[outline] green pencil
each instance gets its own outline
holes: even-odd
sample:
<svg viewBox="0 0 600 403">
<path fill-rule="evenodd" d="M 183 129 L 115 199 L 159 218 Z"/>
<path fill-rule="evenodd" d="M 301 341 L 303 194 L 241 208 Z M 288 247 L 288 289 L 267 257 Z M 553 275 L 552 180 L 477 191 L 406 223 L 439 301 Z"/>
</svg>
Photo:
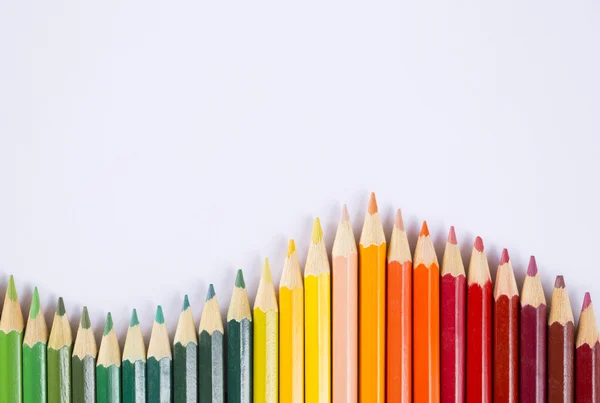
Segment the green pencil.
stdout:
<svg viewBox="0 0 600 403">
<path fill-rule="evenodd" d="M 0 402 L 22 403 L 22 346 L 24 322 L 21 310 L 19 303 L 13 276 L 10 276 L 0 322 Z"/>
<path fill-rule="evenodd" d="M 100 346 L 96 368 L 96 391 L 97 403 L 121 403 L 121 358 L 119 345 L 113 325 L 112 316 L 108 313 L 102 339 Z"/>
<path fill-rule="evenodd" d="M 220 403 L 224 401 L 224 376 L 223 325 L 216 295 L 212 284 L 210 284 L 201 318 L 199 330 L 199 379 L 200 403 Z"/>
<path fill-rule="evenodd" d="M 172 389 L 172 357 L 170 343 L 167 328 L 165 324 L 162 307 L 158 305 L 148 348 L 147 371 L 147 403 L 171 403 L 173 394 Z"/>
<path fill-rule="evenodd" d="M 97 350 L 96 340 L 92 328 L 87 308 L 84 305 L 73 350 L 72 363 L 73 403 L 95 403 L 95 373 Z"/>
<path fill-rule="evenodd" d="M 52 327 L 49 338 L 47 354 L 48 376 L 48 403 L 70 403 L 72 390 L 71 387 L 71 359 L 72 337 L 71 329 L 70 325 L 62 297 L 59 297 Z"/>
<path fill-rule="evenodd" d="M 174 338 L 173 357 L 174 393 L 174 403 L 196 403 L 198 400 L 198 383 L 197 379 L 198 367 L 198 342 L 196 333 L 194 320 L 187 295 L 185 295 L 182 309 Z"/>
<path fill-rule="evenodd" d="M 136 310 L 134 308 L 131 318 L 124 347 L 122 369 L 123 391 L 123 403 L 146 403 L 146 349 Z"/>
<path fill-rule="evenodd" d="M 41 305 L 37 287 L 35 287 L 33 294 L 28 321 L 23 342 L 23 403 L 46 403 L 47 399 L 47 357 L 46 352 L 48 337 L 48 332 L 45 319 Z"/>
<path fill-rule="evenodd" d="M 228 312 L 227 319 L 228 342 L 227 351 L 228 356 L 227 393 L 229 403 L 251 403 L 253 398 L 252 379 L 253 357 L 252 358 L 253 346 L 253 341 L 252 316 L 248 297 L 245 286 L 242 270 L 238 270 Z"/>
</svg>

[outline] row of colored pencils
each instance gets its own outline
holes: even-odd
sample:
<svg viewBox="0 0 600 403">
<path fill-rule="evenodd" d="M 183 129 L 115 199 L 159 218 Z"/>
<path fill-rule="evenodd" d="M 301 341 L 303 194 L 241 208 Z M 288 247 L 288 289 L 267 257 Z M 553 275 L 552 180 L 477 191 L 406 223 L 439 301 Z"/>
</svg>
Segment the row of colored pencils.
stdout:
<svg viewBox="0 0 600 403">
<path fill-rule="evenodd" d="M 494 285 L 481 237 L 475 240 L 466 274 L 454 228 L 450 228 L 441 267 L 426 223 L 422 225 L 413 258 L 400 211 L 396 215 L 388 248 L 374 195 L 372 193 L 358 246 L 354 237 L 348 211 L 344 206 L 333 246 L 330 264 L 319 218 L 315 220 L 303 274 L 293 239 L 289 244 L 277 297 L 268 259 L 264 265 L 252 313 L 242 273 L 238 271 L 227 317 L 227 340 L 214 289 L 210 286 L 197 332 L 188 299 L 186 295 L 172 345 L 160 305 L 157 309 L 147 351 L 137 315 L 134 309 L 122 354 L 109 313 L 98 352 L 89 317 L 84 307 L 74 346 L 64 303 L 59 299 L 52 328 L 48 335 L 37 288 L 34 292 L 26 330 L 11 275 L 0 322 L 0 402 L 76 402 L 225 402 L 329 402 L 342 403 L 398 401 L 407 402 L 598 402 L 600 398 L 600 352 L 599 335 L 589 294 L 585 295 L 577 332 L 563 276 L 556 277 L 549 314 L 535 259 L 531 257 L 523 285 L 519 292 L 508 252 L 503 250 Z"/>
</svg>

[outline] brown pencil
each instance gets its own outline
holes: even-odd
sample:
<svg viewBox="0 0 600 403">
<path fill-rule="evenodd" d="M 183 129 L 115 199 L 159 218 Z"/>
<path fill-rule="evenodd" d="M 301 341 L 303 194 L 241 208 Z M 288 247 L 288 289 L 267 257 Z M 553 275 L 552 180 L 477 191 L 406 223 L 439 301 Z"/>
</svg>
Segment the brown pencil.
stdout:
<svg viewBox="0 0 600 403">
<path fill-rule="evenodd" d="M 548 403 L 572 403 L 574 400 L 574 349 L 575 337 L 574 320 L 571 306 L 563 276 L 557 276 L 552 294 L 548 324 Z"/>
<path fill-rule="evenodd" d="M 576 386 L 575 391 L 577 403 L 597 403 L 599 400 L 600 386 L 598 380 L 598 374 L 600 374 L 600 363 L 598 359 L 598 351 L 600 347 L 598 343 L 598 331 L 590 294 L 586 291 L 578 324 L 575 356 L 576 363 L 575 372 Z"/>
</svg>

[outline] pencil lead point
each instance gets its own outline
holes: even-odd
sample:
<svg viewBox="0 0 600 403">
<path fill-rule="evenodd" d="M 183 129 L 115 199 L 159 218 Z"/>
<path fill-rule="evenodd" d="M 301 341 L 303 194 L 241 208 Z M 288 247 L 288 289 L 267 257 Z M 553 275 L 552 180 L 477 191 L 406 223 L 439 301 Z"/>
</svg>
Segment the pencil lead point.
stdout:
<svg viewBox="0 0 600 403">
<path fill-rule="evenodd" d="M 561 275 L 557 275 L 556 278 L 554 286 L 556 288 L 564 288 L 566 287 L 564 279 L 565 278 Z"/>
<path fill-rule="evenodd" d="M 235 285 L 236 287 L 241 288 L 245 288 L 245 283 L 243 275 L 243 271 L 240 269 L 238 269 L 236 276 Z"/>
<path fill-rule="evenodd" d="M 289 258 L 296 250 L 296 248 L 295 241 L 292 239 L 290 239 L 288 243 L 287 257 Z"/>
<path fill-rule="evenodd" d="M 182 307 L 182 312 L 183 312 L 190 307 L 189 299 L 187 293 L 184 297 L 184 299 Z"/>
<path fill-rule="evenodd" d="M 345 222 L 350 220 L 348 209 L 346 204 L 344 204 L 342 208 L 341 221 L 341 222 Z"/>
<path fill-rule="evenodd" d="M 107 336 L 113 328 L 113 323 L 112 316 L 110 312 L 108 312 L 104 329 L 103 336 Z"/>
<path fill-rule="evenodd" d="M 420 236 L 428 236 L 430 235 L 427 223 L 425 222 L 427 221 L 423 221 L 422 227 L 421 229 Z"/>
<path fill-rule="evenodd" d="M 455 232 L 455 227 L 453 226 L 451 226 L 449 231 L 448 238 L 448 243 L 455 245 L 457 245 L 457 240 Z"/>
<path fill-rule="evenodd" d="M 132 314 L 130 320 L 130 327 L 135 327 L 133 326 L 139 325 L 139 321 L 137 313 L 137 311 L 135 308 L 132 310 Z"/>
<path fill-rule="evenodd" d="M 378 212 L 378 207 L 376 199 L 375 194 L 374 192 L 371 192 L 368 207 L 368 212 L 371 216 L 372 215 Z"/>
<path fill-rule="evenodd" d="M 59 296 L 56 310 L 56 314 L 59 316 L 64 316 L 66 312 L 66 311 L 63 298 Z"/>
<path fill-rule="evenodd" d="M 80 321 L 80 325 L 82 329 L 89 329 L 91 326 L 91 322 L 89 316 L 88 309 L 85 305 L 82 310 L 82 313 Z"/>
<path fill-rule="evenodd" d="M 213 284 L 210 284 L 208 290 L 207 296 L 205 301 L 208 301 L 215 297 L 216 294 L 214 288 Z"/>
<path fill-rule="evenodd" d="M 162 306 L 158 304 L 155 316 L 155 322 L 159 324 L 164 324 L 164 316 L 162 308 Z"/>
<path fill-rule="evenodd" d="M 314 221 L 314 224 L 312 234 L 312 244 L 316 244 L 320 243 L 323 237 L 323 233 L 321 225 L 320 220 L 317 216 Z"/>
<path fill-rule="evenodd" d="M 475 240 L 474 246 L 475 248 L 478 252 L 483 252 L 484 248 L 484 246 L 482 238 L 479 236 L 477 236 Z"/>
<path fill-rule="evenodd" d="M 269 263 L 268 258 L 265 258 L 264 264 L 262 272 L 262 276 L 265 282 L 270 283 L 272 282 L 272 277 Z"/>
<path fill-rule="evenodd" d="M 7 297 L 12 301 L 17 301 L 18 297 L 15 284 L 14 277 L 15 276 L 11 275 L 10 274 L 9 279 L 7 291 Z"/>
<path fill-rule="evenodd" d="M 591 305 L 592 301 L 591 302 L 591 297 L 589 292 L 586 292 L 584 296 L 582 307 L 582 311 L 583 311 Z"/>
<path fill-rule="evenodd" d="M 533 276 L 537 275 L 538 271 L 536 260 L 534 256 L 532 255 L 530 258 L 528 267 L 527 272 L 527 276 L 533 277 Z"/>
<path fill-rule="evenodd" d="M 399 230 L 404 231 L 405 230 L 402 213 L 401 214 L 401 209 L 398 209 L 396 213 L 394 224 L 396 228 L 401 229 Z"/>
<path fill-rule="evenodd" d="M 499 263 L 500 265 L 508 263 L 510 259 L 508 252 L 508 251 L 505 247 L 502 252 L 500 261 Z"/>
<path fill-rule="evenodd" d="M 40 311 L 41 304 L 38 290 L 37 286 L 36 286 L 33 293 L 29 317 L 33 319 L 37 317 Z"/>
</svg>

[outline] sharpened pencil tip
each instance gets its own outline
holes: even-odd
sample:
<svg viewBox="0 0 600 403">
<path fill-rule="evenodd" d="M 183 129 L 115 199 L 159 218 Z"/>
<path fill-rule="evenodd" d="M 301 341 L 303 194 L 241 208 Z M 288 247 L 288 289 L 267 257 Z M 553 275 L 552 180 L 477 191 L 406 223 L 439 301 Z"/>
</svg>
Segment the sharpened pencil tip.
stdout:
<svg viewBox="0 0 600 403">
<path fill-rule="evenodd" d="M 238 269 L 236 276 L 235 285 L 236 287 L 241 288 L 245 288 L 245 283 L 243 275 L 243 271 L 240 269 Z"/>
<path fill-rule="evenodd" d="M 457 245 L 457 240 L 455 232 L 455 227 L 453 226 L 451 226 L 449 231 L 448 238 L 448 243 L 455 245 Z"/>
<path fill-rule="evenodd" d="M 159 324 L 164 324 L 164 316 L 162 308 L 162 306 L 158 304 L 155 316 L 155 322 Z"/>
<path fill-rule="evenodd" d="M 89 316 L 88 309 L 85 305 L 82 310 L 82 313 L 80 321 L 80 325 L 82 329 L 89 329 L 91 326 L 91 322 Z"/>
<path fill-rule="evenodd" d="M 183 312 L 189 308 L 190 306 L 188 295 L 186 294 L 184 297 L 184 299 L 182 307 L 182 312 Z"/>
<path fill-rule="evenodd" d="M 501 265 L 504 264 L 508 263 L 510 259 L 508 252 L 508 251 L 505 247 L 502 252 L 499 264 Z"/>
<path fill-rule="evenodd" d="M 12 301 L 17 301 L 18 297 L 15 284 L 14 277 L 15 276 L 11 275 L 10 274 L 9 279 L 7 291 L 7 297 Z"/>
<path fill-rule="evenodd" d="M 350 218 L 347 206 L 345 203 L 342 208 L 342 212 L 340 221 L 343 222 L 349 221 L 350 219 Z"/>
<path fill-rule="evenodd" d="M 66 311 L 63 298 L 59 296 L 56 310 L 56 314 L 59 316 L 64 316 L 66 312 Z"/>
<path fill-rule="evenodd" d="M 132 314 L 130 320 L 130 327 L 135 327 L 133 326 L 139 325 L 139 321 L 136 308 L 135 310 L 134 308 L 132 311 Z"/>
<path fill-rule="evenodd" d="M 267 283 L 271 283 L 272 281 L 272 277 L 269 263 L 268 258 L 265 258 L 264 264 L 262 272 L 262 277 Z"/>
<path fill-rule="evenodd" d="M 527 276 L 534 277 L 538 272 L 538 270 L 536 260 L 534 256 L 531 256 L 530 258 L 528 267 L 527 272 Z"/>
<path fill-rule="evenodd" d="M 104 329 L 103 336 L 107 336 L 113 328 L 113 323 L 112 316 L 110 312 L 108 312 Z"/>
<path fill-rule="evenodd" d="M 430 235 L 428 227 L 426 221 L 423 221 L 422 227 L 421 229 L 420 236 L 428 236 Z"/>
<path fill-rule="evenodd" d="M 370 195 L 370 197 L 368 207 L 368 212 L 371 216 L 372 215 L 378 212 L 378 208 L 376 199 L 375 194 L 373 191 Z"/>
<path fill-rule="evenodd" d="M 581 312 L 582 310 L 582 312 L 591 305 L 592 301 L 591 302 L 591 297 L 589 292 L 586 292 L 584 296 Z"/>
<path fill-rule="evenodd" d="M 312 232 L 312 244 L 316 244 L 320 243 L 323 238 L 323 233 L 322 228 L 320 222 L 320 220 L 317 216 L 314 221 L 314 224 Z"/>
<path fill-rule="evenodd" d="M 216 294 L 214 288 L 213 284 L 210 284 L 208 290 L 206 298 L 205 302 L 206 301 L 208 301 L 215 297 Z"/>
<path fill-rule="evenodd" d="M 401 209 L 398 209 L 396 213 L 395 219 L 394 222 L 395 227 L 403 231 L 405 230 L 402 213 L 401 214 Z"/>
<path fill-rule="evenodd" d="M 292 239 L 290 239 L 288 243 L 287 257 L 289 258 L 296 250 L 296 248 L 295 241 Z"/>
<path fill-rule="evenodd" d="M 40 311 L 41 307 L 39 294 L 37 286 L 36 286 L 33 293 L 29 317 L 33 319 L 35 319 L 38 315 Z"/>
<path fill-rule="evenodd" d="M 556 278 L 554 286 L 554 288 L 564 288 L 566 287 L 564 279 L 565 278 L 561 275 L 557 275 Z"/>
<path fill-rule="evenodd" d="M 484 248 L 484 246 L 482 238 L 479 236 L 477 236 L 475 240 L 474 246 L 475 248 L 478 252 L 483 252 Z"/>
</svg>

